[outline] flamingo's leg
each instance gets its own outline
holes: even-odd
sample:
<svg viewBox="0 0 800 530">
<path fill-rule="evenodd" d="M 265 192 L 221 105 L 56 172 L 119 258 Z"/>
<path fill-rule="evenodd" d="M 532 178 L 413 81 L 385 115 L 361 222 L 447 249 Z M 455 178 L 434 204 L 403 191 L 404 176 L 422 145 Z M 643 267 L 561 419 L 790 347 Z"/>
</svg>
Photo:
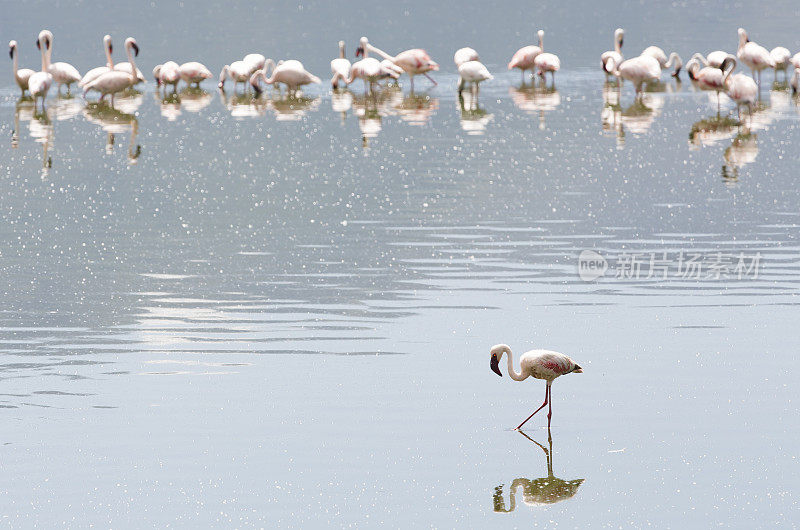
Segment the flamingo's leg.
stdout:
<svg viewBox="0 0 800 530">
<path fill-rule="evenodd" d="M 423 73 L 423 75 L 429 79 L 435 86 L 438 86 L 438 83 L 426 73 Z"/>
<path fill-rule="evenodd" d="M 551 396 L 547 396 L 551 399 L 548 399 L 549 403 L 548 410 L 548 414 L 547 419 L 548 417 L 548 431 L 549 433 L 551 423 L 552 411 L 552 401 Z M 550 391 L 550 385 L 548 385 L 548 391 Z"/>
<path fill-rule="evenodd" d="M 546 393 L 544 403 L 537 409 L 527 418 L 518 426 L 517 426 L 515 430 L 520 430 L 523 425 L 529 420 L 538 412 L 547 405 L 548 405 L 550 392 L 550 383 L 546 387 Z"/>
</svg>

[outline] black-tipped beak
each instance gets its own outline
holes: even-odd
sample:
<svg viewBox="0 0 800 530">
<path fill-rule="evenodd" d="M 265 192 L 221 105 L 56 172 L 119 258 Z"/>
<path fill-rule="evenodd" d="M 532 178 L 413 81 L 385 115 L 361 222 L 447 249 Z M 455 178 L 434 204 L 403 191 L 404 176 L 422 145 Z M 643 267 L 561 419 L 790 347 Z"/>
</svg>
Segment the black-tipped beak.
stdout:
<svg viewBox="0 0 800 530">
<path fill-rule="evenodd" d="M 622 47 L 624 42 L 624 38 L 620 38 L 620 47 Z"/>
<path fill-rule="evenodd" d="M 13 50 L 14 52 L 13 48 L 10 48 L 9 51 L 9 56 L 12 60 L 13 58 Z"/>
<path fill-rule="evenodd" d="M 37 49 L 41 50 L 41 45 L 39 40 L 37 39 L 36 41 L 36 45 Z"/>
<path fill-rule="evenodd" d="M 491 370 L 497 374 L 498 375 L 502 377 L 502 374 L 499 368 L 499 361 L 497 357 L 498 356 L 493 355 L 491 358 L 490 365 Z"/>
<path fill-rule="evenodd" d="M 109 52 L 113 54 L 113 44 L 110 43 L 109 46 Z"/>
<path fill-rule="evenodd" d="M 138 57 L 139 52 L 139 48 L 137 44 L 136 43 L 132 43 L 132 47 L 134 50 L 136 58 L 137 57 Z"/>
<path fill-rule="evenodd" d="M 583 371 L 581 367 L 577 365 L 576 364 L 572 372 L 575 373 L 583 373 Z"/>
<path fill-rule="evenodd" d="M 681 68 L 677 68 L 673 74 L 672 75 L 673 77 L 678 78 L 681 71 Z"/>
<path fill-rule="evenodd" d="M 364 53 L 364 50 L 362 46 L 360 46 L 356 49 L 355 54 L 355 56 L 358 57 L 362 57 Z"/>
</svg>

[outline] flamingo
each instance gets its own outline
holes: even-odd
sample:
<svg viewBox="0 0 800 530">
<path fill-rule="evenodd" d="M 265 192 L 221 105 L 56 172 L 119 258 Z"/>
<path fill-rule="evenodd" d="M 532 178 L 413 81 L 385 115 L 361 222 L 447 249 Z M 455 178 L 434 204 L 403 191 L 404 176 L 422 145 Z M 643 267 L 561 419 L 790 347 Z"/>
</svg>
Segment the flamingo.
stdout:
<svg viewBox="0 0 800 530">
<path fill-rule="evenodd" d="M 51 63 L 51 61 L 54 45 L 54 38 L 53 33 L 48 30 L 42 30 L 41 34 L 44 34 L 47 41 L 47 48 L 49 71 L 53 77 L 54 82 L 58 84 L 59 95 L 61 90 L 61 85 L 67 85 L 67 93 L 70 94 L 71 84 L 81 81 L 81 76 L 78 70 L 70 64 L 65 62 L 59 62 Z"/>
<path fill-rule="evenodd" d="M 132 86 L 141 83 L 147 83 L 144 75 L 135 65 L 130 59 L 131 56 L 129 48 L 129 41 L 134 40 L 131 36 L 125 42 L 125 48 L 129 58 L 129 61 L 113 65 L 113 70 L 127 73 L 134 76 L 134 82 Z M 136 56 L 138 56 L 138 46 L 136 46 Z"/>
<path fill-rule="evenodd" d="M 194 83 L 198 89 L 200 88 L 200 84 L 203 80 L 212 78 L 212 74 L 206 66 L 201 63 L 195 61 L 191 61 L 181 64 L 179 67 L 179 74 L 182 80 L 190 86 Z"/>
<path fill-rule="evenodd" d="M 668 69 L 674 66 L 674 71 L 671 75 L 674 77 L 678 78 L 681 69 L 683 65 L 681 58 L 676 52 L 672 52 L 668 58 L 665 52 L 660 47 L 654 46 L 649 46 L 643 51 L 641 55 L 650 55 L 658 61 L 661 69 Z"/>
<path fill-rule="evenodd" d="M 545 80 L 546 72 L 550 72 L 552 76 L 552 85 L 554 85 L 554 73 L 560 69 L 560 60 L 555 54 L 543 52 L 535 57 L 534 64 L 537 69 L 538 67 L 538 75 L 540 75 L 544 83 Z"/>
<path fill-rule="evenodd" d="M 463 64 L 469 61 L 478 61 L 480 60 L 477 52 L 472 48 L 468 47 L 464 47 L 457 50 L 454 55 L 454 61 L 457 68 Z"/>
<path fill-rule="evenodd" d="M 236 61 L 228 65 L 223 66 L 221 73 L 220 72 L 218 87 L 224 90 L 224 84 L 227 77 L 234 81 L 234 93 L 236 90 L 238 83 L 245 83 L 245 90 L 246 88 L 246 83 L 252 74 L 249 65 L 243 61 Z"/>
<path fill-rule="evenodd" d="M 472 60 L 463 63 L 458 67 L 459 77 L 458 93 L 462 92 L 466 83 L 469 82 L 476 92 L 479 90 L 479 83 L 488 80 L 492 80 L 493 76 L 483 64 L 476 60 Z"/>
<path fill-rule="evenodd" d="M 256 53 L 247 54 L 242 60 L 247 65 L 250 70 L 249 74 L 253 74 L 256 71 L 264 68 L 267 60 L 265 56 L 261 54 Z"/>
<path fill-rule="evenodd" d="M 160 65 L 158 65 L 153 69 L 153 74 L 157 83 L 157 87 L 164 85 L 166 92 L 166 85 L 173 85 L 173 93 L 177 90 L 178 83 L 181 78 L 180 74 L 179 65 L 173 61 L 168 61 Z"/>
<path fill-rule="evenodd" d="M 380 61 L 381 67 L 385 70 L 390 71 L 396 73 L 398 77 L 404 73 L 404 70 L 392 61 L 388 59 L 384 59 Z"/>
<path fill-rule="evenodd" d="M 366 37 L 361 37 L 359 46 L 356 50 L 356 57 L 362 57 L 362 59 L 351 65 L 350 76 L 346 81 L 348 85 L 358 78 L 363 79 L 365 84 L 365 92 L 372 92 L 373 84 L 379 80 L 389 77 L 396 79 L 400 76 L 396 71 L 387 68 L 375 58 L 369 57 L 370 46 Z"/>
<path fill-rule="evenodd" d="M 791 52 L 787 48 L 779 46 L 774 48 L 770 52 L 770 56 L 775 64 L 775 78 L 777 78 L 777 71 L 781 69 L 784 73 L 784 77 L 786 77 L 786 69 L 790 66 Z"/>
<path fill-rule="evenodd" d="M 793 94 L 797 94 L 800 90 L 800 68 L 795 68 L 794 73 L 790 82 L 792 89 Z"/>
<path fill-rule="evenodd" d="M 34 108 L 36 103 L 36 98 L 41 98 L 42 102 L 42 111 L 44 112 L 45 99 L 50 87 L 53 82 L 53 77 L 49 70 L 49 58 L 47 51 L 48 41 L 44 32 L 40 32 L 37 41 L 37 47 L 40 49 L 42 70 L 31 75 L 28 81 L 28 88 L 31 95 L 34 99 Z"/>
<path fill-rule="evenodd" d="M 741 105 L 747 104 L 752 118 L 752 109 L 758 97 L 758 88 L 753 79 L 743 74 L 736 74 L 727 81 L 726 90 L 727 95 L 737 104 L 737 117 L 741 122 Z"/>
<path fill-rule="evenodd" d="M 522 73 L 522 82 L 524 85 L 525 79 L 525 71 L 534 68 L 535 57 L 542 53 L 543 45 L 543 39 L 544 31 L 539 29 L 537 33 L 539 44 L 538 46 L 532 45 L 525 46 L 519 49 L 512 57 L 512 58 L 508 64 L 508 70 L 512 70 L 514 68 L 519 68 Z"/>
<path fill-rule="evenodd" d="M 623 62 L 623 58 L 621 51 L 624 39 L 624 30 L 621 28 L 616 28 L 614 35 L 614 50 L 604 52 L 601 56 L 601 64 L 607 78 L 611 73 L 607 65 L 609 59 L 613 57 L 615 61 L 615 64 L 619 64 Z"/>
<path fill-rule="evenodd" d="M 508 345 L 498 344 L 491 348 L 490 368 L 501 377 L 503 377 L 498 365 L 504 353 L 509 357 L 507 365 L 509 374 L 514 381 L 522 381 L 529 377 L 546 380 L 546 393 L 544 403 L 519 425 L 514 430 L 518 430 L 540 410 L 549 404 L 548 417 L 548 428 L 549 430 L 552 415 L 551 386 L 554 379 L 562 375 L 570 373 L 583 373 L 582 368 L 575 363 L 571 358 L 564 354 L 547 350 L 532 350 L 521 355 L 520 360 L 520 370 L 518 374 L 514 369 L 511 349 Z"/>
<path fill-rule="evenodd" d="M 695 53 L 691 58 L 696 58 L 705 66 L 719 67 L 725 59 L 729 54 L 727 52 L 718 50 L 707 53 L 709 54 L 705 56 L 699 53 Z"/>
<path fill-rule="evenodd" d="M 9 41 L 9 55 L 13 62 L 13 72 L 15 81 L 21 90 L 23 95 L 29 87 L 29 79 L 35 72 L 31 69 L 18 69 L 18 43 L 14 40 Z"/>
<path fill-rule="evenodd" d="M 738 28 L 739 41 L 739 45 L 736 57 L 751 69 L 754 80 L 758 71 L 758 87 L 760 93 L 761 75 L 761 71 L 766 68 L 775 68 L 775 63 L 767 50 L 763 47 L 749 40 L 747 33 L 743 28 Z"/>
<path fill-rule="evenodd" d="M 708 66 L 698 70 L 699 62 L 695 61 L 692 65 L 692 77 L 697 83 L 702 90 L 713 91 L 717 92 L 718 108 L 718 114 L 720 104 L 719 95 L 721 91 L 725 90 L 728 79 L 736 65 L 736 59 L 730 54 L 722 63 L 719 68 Z"/>
<path fill-rule="evenodd" d="M 107 34 L 103 38 L 103 46 L 107 61 L 106 65 L 104 66 L 94 68 L 88 71 L 78 83 L 78 87 L 83 87 L 94 80 L 101 75 L 110 71 L 114 68 L 113 57 L 112 59 L 113 47 L 111 36 Z"/>
<path fill-rule="evenodd" d="M 661 73 L 661 67 L 656 59 L 649 55 L 645 55 L 632 58 L 624 61 L 618 66 L 614 57 L 610 57 L 606 63 L 609 73 L 617 77 L 621 77 L 634 83 L 637 98 L 641 95 L 642 86 L 645 81 L 653 80 L 659 78 Z"/>
<path fill-rule="evenodd" d="M 346 58 L 345 51 L 345 42 L 341 39 L 338 44 L 339 46 L 339 57 L 330 61 L 331 71 L 333 75 L 331 79 L 331 84 L 334 89 L 338 88 L 338 84 L 340 80 L 345 83 L 350 76 L 351 62 Z"/>
<path fill-rule="evenodd" d="M 796 68 L 800 68 L 800 52 L 798 52 L 790 59 L 790 63 Z"/>
<path fill-rule="evenodd" d="M 287 85 L 287 90 L 291 93 L 295 92 L 299 87 L 309 84 L 317 84 L 322 83 L 320 79 L 307 71 L 300 61 L 292 60 L 280 61 L 277 66 L 273 67 L 271 76 L 268 78 L 266 74 L 267 67 L 275 64 L 269 58 L 265 63 L 265 67 L 255 72 L 250 78 L 250 82 L 257 94 L 261 92 L 259 83 L 259 79 L 263 79 L 266 84 L 281 83 Z"/>
<path fill-rule="evenodd" d="M 439 70 L 439 65 L 431 59 L 427 53 L 422 49 L 411 49 L 401 52 L 395 56 L 392 56 L 369 43 L 366 37 L 362 37 L 360 42 L 364 49 L 374 52 L 398 66 L 409 75 L 411 82 L 411 90 L 414 91 L 414 75 L 423 75 L 429 79 L 436 86 L 437 82 L 429 76 L 427 72 Z"/>
<path fill-rule="evenodd" d="M 100 101 L 102 101 L 106 95 L 111 94 L 111 104 L 113 108 L 115 94 L 133 86 L 139 82 L 138 76 L 129 72 L 139 72 L 134 60 L 134 53 L 138 57 L 139 48 L 135 39 L 130 37 L 125 40 L 125 47 L 128 58 L 128 67 L 127 71 L 116 68 L 98 77 L 93 81 L 85 85 L 83 94 L 84 98 L 89 91 L 95 90 L 101 93 Z"/>
</svg>

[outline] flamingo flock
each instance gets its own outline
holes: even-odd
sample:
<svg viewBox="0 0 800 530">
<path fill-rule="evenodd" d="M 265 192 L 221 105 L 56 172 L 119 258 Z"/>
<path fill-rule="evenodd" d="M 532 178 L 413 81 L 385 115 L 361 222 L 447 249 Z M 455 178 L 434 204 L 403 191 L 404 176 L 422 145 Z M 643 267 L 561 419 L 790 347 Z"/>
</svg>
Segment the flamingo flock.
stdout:
<svg viewBox="0 0 800 530">
<path fill-rule="evenodd" d="M 75 67 L 65 62 L 53 62 L 54 34 L 48 30 L 41 30 L 36 41 L 41 57 L 41 70 L 19 68 L 19 45 L 14 39 L 9 43 L 14 79 L 23 94 L 27 93 L 44 108 L 46 98 L 52 85 L 57 85 L 59 95 L 65 85 L 68 96 L 74 83 L 83 90 L 84 99 L 89 92 L 98 92 L 101 102 L 109 95 L 113 108 L 115 95 L 147 81 L 135 62 L 139 52 L 138 42 L 132 36 L 125 40 L 126 61 L 114 64 L 111 35 L 104 35 L 102 45 L 105 63 L 81 75 Z M 738 28 L 738 48 L 734 54 L 719 50 L 706 54 L 695 53 L 686 65 L 689 78 L 699 89 L 716 92 L 718 101 L 723 92 L 735 102 L 740 116 L 742 106 L 753 108 L 760 96 L 761 72 L 769 68 L 774 70 L 776 80 L 779 72 L 794 91 L 800 90 L 800 52 L 793 56 L 787 48 L 779 46 L 769 50 L 750 40 L 745 28 Z M 332 77 L 330 83 L 333 91 L 350 85 L 358 79 L 363 81 L 365 94 L 372 94 L 381 81 L 396 81 L 406 74 L 413 94 L 416 76 L 425 76 L 435 87 L 438 83 L 430 74 L 439 70 L 439 66 L 423 48 L 411 48 L 393 55 L 377 47 L 366 37 L 361 37 L 355 52 L 357 61 L 352 63 L 346 56 L 344 40 L 338 42 L 339 54 L 330 63 Z M 274 61 L 260 53 L 250 53 L 223 66 L 218 77 L 218 88 L 224 91 L 226 82 L 232 82 L 234 93 L 251 89 L 256 96 L 262 92 L 262 84 L 284 86 L 291 97 L 308 84 L 321 84 L 320 78 L 306 70 L 300 61 L 292 59 Z M 678 53 L 671 51 L 668 55 L 660 46 L 648 46 L 637 57 L 625 58 L 622 51 L 625 31 L 618 27 L 613 34 L 613 49 L 601 54 L 601 66 L 606 77 L 615 77 L 620 85 L 626 80 L 633 85 L 636 98 L 640 98 L 647 84 L 659 80 L 664 70 L 672 71 L 671 76 L 678 78 L 684 65 Z M 536 43 L 523 46 L 514 53 L 507 65 L 508 70 L 520 69 L 524 88 L 529 73 L 540 78 L 542 85 L 546 85 L 546 75 L 550 74 L 550 88 L 554 89 L 556 72 L 562 67 L 558 56 L 544 49 L 544 30 L 536 30 Z M 167 60 L 152 69 L 158 89 L 171 87 L 174 95 L 180 82 L 199 88 L 203 81 L 212 77 L 211 71 L 200 62 L 192 61 L 181 64 Z M 493 80 L 494 76 L 480 60 L 478 52 L 469 46 L 456 50 L 453 58 L 458 74 L 457 90 L 460 94 L 468 88 L 476 100 L 481 83 Z M 737 64 L 748 68 L 751 75 L 733 74 Z M 788 79 L 788 69 L 794 70 Z"/>
</svg>

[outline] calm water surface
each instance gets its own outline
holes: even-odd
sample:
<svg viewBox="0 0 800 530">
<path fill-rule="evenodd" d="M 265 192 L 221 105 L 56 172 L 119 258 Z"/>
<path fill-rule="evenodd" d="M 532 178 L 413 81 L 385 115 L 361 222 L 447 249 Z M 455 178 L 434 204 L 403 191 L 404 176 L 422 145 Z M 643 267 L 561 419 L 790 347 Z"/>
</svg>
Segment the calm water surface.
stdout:
<svg viewBox="0 0 800 530">
<path fill-rule="evenodd" d="M 332 8 L 317 2 L 279 7 L 133 6 L 6 4 L 2 35 L 19 41 L 21 66 L 38 65 L 34 37 L 43 26 L 56 33 L 54 55 L 83 71 L 100 63 L 102 33 L 113 33 L 118 61 L 125 35 L 137 36 L 143 72 L 166 59 L 203 61 L 214 71 L 249 51 L 300 59 L 323 79 L 340 37 L 353 49 L 361 33 L 388 50 L 423 44 L 442 65 L 436 88 L 420 77 L 415 96 L 396 87 L 366 99 L 360 86 L 333 96 L 324 84 L 291 101 L 272 94 L 259 100 L 218 93 L 213 84 L 162 102 L 149 83 L 110 109 L 77 99 L 49 99 L 46 117 L 18 98 L 7 61 L 0 64 L 0 181 L 0 285 L 5 303 L 0 311 L 0 523 L 8 527 L 145 526 L 571 527 L 790 526 L 799 520 L 797 295 L 800 284 L 798 184 L 799 102 L 766 72 L 762 106 L 745 129 L 716 118 L 716 98 L 666 77 L 634 105 L 632 88 L 607 86 L 595 63 L 618 25 L 626 27 L 625 49 L 630 56 L 652 42 L 681 53 L 735 48 L 739 24 L 763 45 L 800 49 L 795 3 L 670 5 L 598 13 L 596 4 L 568 1 L 550 10 L 521 3 L 487 14 L 484 3 L 466 3 L 462 19 L 422 1 Z M 488 349 L 502 341 L 518 354 L 537 346 L 569 353 L 586 371 L 555 382 L 552 440 L 543 416 L 531 420 L 528 438 L 510 430 L 543 400 L 544 384 L 497 378 L 488 368 Z M 540 26 L 546 30 L 546 46 L 563 58 L 555 90 L 519 89 L 519 74 L 505 72 L 504 63 Z M 498 77 L 484 86 L 478 100 L 456 98 L 452 51 L 469 43 Z M 578 255 L 590 248 L 612 265 L 603 278 L 587 283 L 578 278 Z M 700 275 L 678 275 L 679 256 L 702 256 Z M 757 274 L 735 274 L 739 257 L 760 256 Z M 667 275 L 647 275 L 651 255 L 668 262 Z M 633 254 L 645 264 L 638 278 L 623 268 Z"/>
</svg>

